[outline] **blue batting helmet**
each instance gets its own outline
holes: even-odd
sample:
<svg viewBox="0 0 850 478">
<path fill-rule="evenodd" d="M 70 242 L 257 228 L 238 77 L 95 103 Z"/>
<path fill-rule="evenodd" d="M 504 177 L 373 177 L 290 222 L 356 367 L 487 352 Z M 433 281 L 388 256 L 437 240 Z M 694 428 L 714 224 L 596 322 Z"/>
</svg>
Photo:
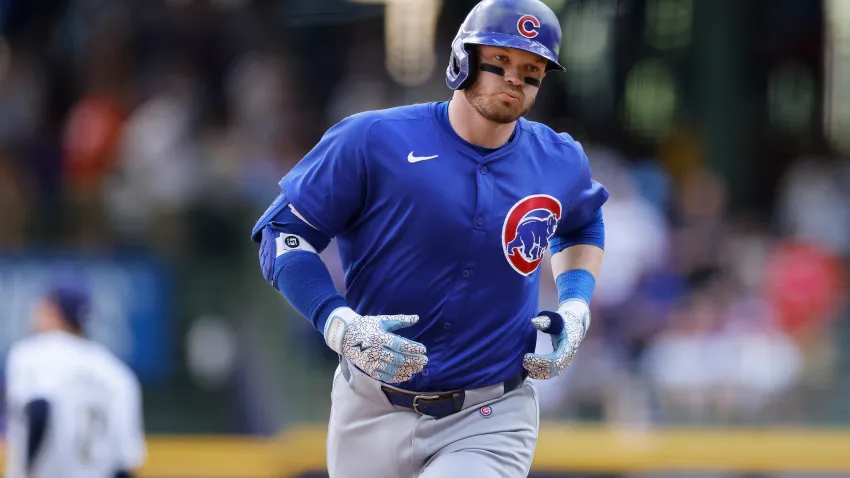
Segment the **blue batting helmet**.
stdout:
<svg viewBox="0 0 850 478">
<path fill-rule="evenodd" d="M 483 45 L 507 47 L 521 49 L 542 56 L 548 60 L 546 71 L 553 70 L 565 71 L 558 61 L 558 54 L 561 43 L 561 30 L 559 22 L 553 11 L 539 0 L 483 0 L 472 9 L 461 26 L 452 43 L 451 56 L 446 73 L 446 84 L 453 90 L 462 89 L 471 82 L 477 67 L 471 58 L 473 52 L 467 49 L 467 45 Z"/>
<path fill-rule="evenodd" d="M 86 282 L 83 277 L 75 274 L 67 274 L 57 273 L 56 277 L 52 280 L 47 291 L 47 298 L 57 306 L 65 322 L 77 328 L 83 328 L 89 311 L 90 299 L 90 293 Z"/>
</svg>

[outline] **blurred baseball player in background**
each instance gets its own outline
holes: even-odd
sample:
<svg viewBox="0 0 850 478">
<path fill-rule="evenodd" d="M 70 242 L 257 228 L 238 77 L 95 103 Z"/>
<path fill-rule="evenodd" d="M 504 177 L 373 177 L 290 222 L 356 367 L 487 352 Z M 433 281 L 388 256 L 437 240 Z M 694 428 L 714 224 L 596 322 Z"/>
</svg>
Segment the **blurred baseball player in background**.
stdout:
<svg viewBox="0 0 850 478">
<path fill-rule="evenodd" d="M 146 453 L 142 424 L 141 389 L 137 379 L 130 369 L 103 346 L 85 338 L 82 333 L 89 301 L 88 293 L 79 281 L 63 280 L 55 283 L 37 306 L 34 315 L 35 334 L 14 344 L 7 359 L 6 386 L 8 418 L 6 478 L 128 478 L 143 463 Z"/>
<path fill-rule="evenodd" d="M 580 144 L 568 135 L 522 118 L 534 102 L 546 74 L 564 69 L 557 61 L 562 32 L 555 14 L 539 0 L 484 0 L 470 12 L 453 42 L 445 80 L 454 93 L 451 100 L 355 114 L 334 125 L 314 148 L 280 181 L 281 193 L 256 224 L 251 237 L 259 244 L 263 276 L 324 335 L 327 345 L 340 355 L 340 366 L 334 378 L 327 450 L 330 477 L 523 477 L 529 473 L 538 433 L 538 399 L 531 379 L 548 379 L 566 370 L 590 326 L 589 306 L 603 254 L 604 232 L 601 207 L 609 197 L 605 187 L 592 180 L 588 160 Z M 538 311 L 539 264 L 548 249 L 561 303 L 557 311 Z M 339 295 L 319 254 L 335 236 L 345 271 L 346 295 Z M 537 330 L 552 334 L 553 353 L 535 354 Z"/>
</svg>

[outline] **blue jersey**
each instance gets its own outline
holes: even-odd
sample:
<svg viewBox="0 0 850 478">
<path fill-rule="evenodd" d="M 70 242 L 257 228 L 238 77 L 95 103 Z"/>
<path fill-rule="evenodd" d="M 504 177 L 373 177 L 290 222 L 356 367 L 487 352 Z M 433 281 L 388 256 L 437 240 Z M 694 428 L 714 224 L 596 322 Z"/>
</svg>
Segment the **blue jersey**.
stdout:
<svg viewBox="0 0 850 478">
<path fill-rule="evenodd" d="M 495 150 L 478 149 L 457 136 L 447 121 L 447 102 L 414 105 L 352 115 L 328 130 L 322 139 L 279 183 L 284 197 L 310 224 L 329 237 L 336 237 L 345 274 L 346 300 L 352 309 L 361 315 L 418 314 L 418 324 L 395 332 L 426 345 L 429 362 L 423 371 L 399 386 L 409 390 L 426 391 L 466 389 L 491 385 L 522 373 L 524 355 L 535 350 L 536 332 L 530 321 L 538 312 L 540 264 L 552 236 L 578 230 L 592 220 L 609 195 L 604 187 L 591 179 L 589 163 L 579 143 L 566 134 L 558 134 L 542 124 L 520 119 L 510 142 Z"/>
</svg>

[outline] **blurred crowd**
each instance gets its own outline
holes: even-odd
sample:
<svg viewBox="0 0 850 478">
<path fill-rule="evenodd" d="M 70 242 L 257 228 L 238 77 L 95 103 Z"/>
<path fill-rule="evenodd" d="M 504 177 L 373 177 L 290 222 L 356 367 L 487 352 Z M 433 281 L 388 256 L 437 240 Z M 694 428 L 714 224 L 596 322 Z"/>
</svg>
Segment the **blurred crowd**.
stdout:
<svg viewBox="0 0 850 478">
<path fill-rule="evenodd" d="M 380 16 L 353 21 L 321 43 L 291 38 L 333 28 L 283 25 L 272 2 L 186 1 L 33 0 L 3 3 L 0 54 L 0 250 L 11 254 L 36 249 L 106 252 L 138 249 L 149 251 L 176 267 L 178 291 L 197 299 L 180 305 L 176 327 L 185 335 L 184 366 L 195 371 L 190 380 L 215 376 L 216 361 L 233 361 L 244 371 L 226 380 L 230 405 L 250 432 L 302 418 L 307 408 L 323 418 L 325 404 L 302 390 L 327 390 L 334 359 L 309 324 L 276 300 L 261 308 L 245 298 L 273 295 L 260 276 L 248 231 L 276 193 L 278 181 L 332 124 L 353 112 L 450 97 L 437 67 L 432 81 L 416 88 L 399 88 L 384 71 Z M 846 281 L 850 247 L 850 162 L 837 155 L 802 156 L 783 172 L 769 209 L 740 211 L 731 205 L 727 182 L 703 162 L 698 132 L 673 131 L 659 143 L 654 157 L 631 157 L 615 145 L 580 134 L 596 178 L 612 192 L 604 209 L 607 253 L 594 298 L 591 331 L 567 376 L 540 385 L 543 417 L 633 424 L 850 421 L 850 355 Z M 541 307 L 551 308 L 558 297 L 547 265 L 542 266 Z M 347 46 L 338 57 L 321 60 L 310 55 L 333 44 Z M 333 244 L 324 254 L 340 289 L 342 278 Z M 542 110 L 531 119 L 576 124 L 581 119 L 552 118 Z M 321 371 L 283 378 L 306 363 Z M 541 334 L 540 348 L 550 346 Z"/>
<path fill-rule="evenodd" d="M 805 158 L 788 171 L 771 214 L 765 217 L 737 214 L 728 207 L 724 181 L 709 171 L 697 168 L 676 179 L 653 163 L 630 163 L 613 150 L 592 148 L 588 150 L 597 178 L 613 191 L 604 211 L 606 222 L 606 255 L 595 295 L 592 331 L 576 359 L 571 372 L 558 383 L 539 383 L 548 413 L 632 424 L 671 423 L 764 423 L 793 424 L 846 417 L 848 359 L 841 349 L 847 342 L 846 282 L 850 231 L 848 220 L 850 162 L 834 162 L 821 158 Z M 549 307 L 556 294 L 551 279 L 542 299 Z"/>
<path fill-rule="evenodd" d="M 264 204 L 275 187 L 267 178 L 281 176 L 302 153 L 306 145 L 300 134 L 311 117 L 301 114 L 293 65 L 288 64 L 285 51 L 263 50 L 261 41 L 241 30 L 254 28 L 250 17 L 221 26 L 225 12 L 201 4 L 93 1 L 65 2 L 17 2 L 11 7 L 0 55 L 2 117 L 0 122 L 3 180 L 2 205 L 7 218 L 2 227 L 2 242 L 6 248 L 58 243 L 76 247 L 108 248 L 142 245 L 175 256 L 186 250 L 187 211 L 210 210 L 221 217 L 231 203 Z"/>
</svg>

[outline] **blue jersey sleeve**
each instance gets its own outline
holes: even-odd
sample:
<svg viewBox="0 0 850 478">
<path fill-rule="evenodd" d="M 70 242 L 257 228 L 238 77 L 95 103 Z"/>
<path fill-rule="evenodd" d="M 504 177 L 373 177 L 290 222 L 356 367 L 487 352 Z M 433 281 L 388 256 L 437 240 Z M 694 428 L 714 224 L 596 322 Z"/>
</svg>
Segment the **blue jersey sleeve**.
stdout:
<svg viewBox="0 0 850 478">
<path fill-rule="evenodd" d="M 558 224 L 555 235 L 563 237 L 578 231 L 597 220 L 599 214 L 599 210 L 609 197 L 609 192 L 603 185 L 592 179 L 592 171 L 587 157 L 580 143 L 570 138 L 578 155 L 579 177 L 570 196 L 571 200 L 564 214 Z"/>
<path fill-rule="evenodd" d="M 366 186 L 366 143 L 371 122 L 361 114 L 346 118 L 330 128 L 318 143 L 280 182 L 280 186 L 286 198 L 305 219 L 311 225 L 330 238 L 335 237 L 356 219 L 363 204 Z"/>
</svg>

